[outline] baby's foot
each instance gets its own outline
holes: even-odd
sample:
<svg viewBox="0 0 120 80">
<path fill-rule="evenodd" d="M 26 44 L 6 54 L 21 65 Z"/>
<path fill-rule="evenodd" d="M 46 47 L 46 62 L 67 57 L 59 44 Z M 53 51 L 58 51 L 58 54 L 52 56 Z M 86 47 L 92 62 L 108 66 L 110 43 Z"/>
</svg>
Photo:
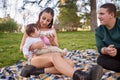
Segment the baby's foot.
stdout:
<svg viewBox="0 0 120 80">
<path fill-rule="evenodd" d="M 66 56 L 68 52 L 67 48 L 64 48 L 63 51 Z"/>
</svg>

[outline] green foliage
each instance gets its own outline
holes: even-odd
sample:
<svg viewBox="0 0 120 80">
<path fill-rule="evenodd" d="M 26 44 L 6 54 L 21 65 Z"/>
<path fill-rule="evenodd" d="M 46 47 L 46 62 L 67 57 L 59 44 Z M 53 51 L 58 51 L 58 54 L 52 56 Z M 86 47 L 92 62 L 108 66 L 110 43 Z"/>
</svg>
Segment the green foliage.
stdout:
<svg viewBox="0 0 120 80">
<path fill-rule="evenodd" d="M 0 24 L 0 32 L 13 32 L 17 31 L 18 27 L 16 22 L 12 19 L 9 19 L 1 23 Z"/>
<path fill-rule="evenodd" d="M 117 11 L 117 17 L 120 17 L 120 11 Z"/>
<path fill-rule="evenodd" d="M 19 60 L 23 60 L 24 58 L 23 59 L 23 54 L 19 51 L 19 47 L 22 37 L 23 34 L 21 33 L 0 33 L 0 68 L 6 66 L 12 65 L 13 64 Z M 93 32 L 87 31 L 82 31 L 80 32 L 58 32 L 58 38 L 60 46 L 60 48 L 67 48 L 69 50 L 79 50 L 92 49 L 96 49 L 94 34 Z"/>
<path fill-rule="evenodd" d="M 84 19 L 84 23 L 81 23 L 81 26 L 83 29 L 89 26 L 90 24 L 90 14 L 89 13 L 85 13 L 81 15 L 80 18 L 80 19 Z"/>
<path fill-rule="evenodd" d="M 0 18 L 0 24 L 2 22 L 2 18 Z"/>
<path fill-rule="evenodd" d="M 78 17 L 76 13 L 77 11 L 76 3 L 75 2 L 77 1 L 73 0 L 67 0 L 65 4 L 65 6 L 64 4 L 61 8 L 60 6 L 60 13 L 58 17 L 60 25 L 70 27 L 79 27 L 80 21 L 79 23 L 80 18 Z"/>
</svg>

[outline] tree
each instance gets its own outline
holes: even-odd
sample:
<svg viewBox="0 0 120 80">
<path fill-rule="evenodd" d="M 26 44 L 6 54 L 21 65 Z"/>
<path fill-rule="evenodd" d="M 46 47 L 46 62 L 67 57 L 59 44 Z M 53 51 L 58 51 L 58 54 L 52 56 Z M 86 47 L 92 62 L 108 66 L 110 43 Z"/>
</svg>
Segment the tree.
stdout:
<svg viewBox="0 0 120 80">
<path fill-rule="evenodd" d="M 17 23 L 12 19 L 10 18 L 5 18 L 5 20 L 1 23 L 0 24 L 0 32 L 13 32 L 17 31 L 18 27 Z M 3 19 L 4 19 L 4 18 L 3 17 Z"/>
<path fill-rule="evenodd" d="M 97 26 L 97 19 L 96 6 L 96 0 L 90 0 L 90 7 L 91 5 L 90 9 L 91 7 L 90 18 L 91 24 L 90 22 L 91 30 L 92 31 L 94 31 Z"/>
<path fill-rule="evenodd" d="M 78 26 L 79 28 L 80 22 L 80 18 L 78 17 L 76 11 L 77 13 L 76 0 L 65 0 L 65 3 L 61 4 L 60 5 L 60 13 L 58 17 L 59 21 L 60 24 L 66 28 L 64 29 L 66 29 L 70 31 L 77 30 Z"/>
<path fill-rule="evenodd" d="M 117 17 L 120 17 L 120 11 L 117 11 Z"/>
<path fill-rule="evenodd" d="M 78 9 L 78 11 L 80 15 L 81 18 L 80 19 L 84 20 L 83 24 L 82 24 L 85 28 L 88 24 L 89 26 L 90 24 L 91 30 L 92 31 L 94 31 L 97 26 L 97 19 L 96 6 L 96 0 L 78 0 L 78 3 L 76 4 Z M 90 14 L 90 19 L 88 15 Z M 87 25 L 85 24 L 87 23 Z M 89 8 L 90 8 L 90 9 L 89 10 Z M 90 21 L 90 22 L 89 23 L 89 21 Z M 87 21 L 87 22 L 86 22 L 86 21 Z"/>
</svg>

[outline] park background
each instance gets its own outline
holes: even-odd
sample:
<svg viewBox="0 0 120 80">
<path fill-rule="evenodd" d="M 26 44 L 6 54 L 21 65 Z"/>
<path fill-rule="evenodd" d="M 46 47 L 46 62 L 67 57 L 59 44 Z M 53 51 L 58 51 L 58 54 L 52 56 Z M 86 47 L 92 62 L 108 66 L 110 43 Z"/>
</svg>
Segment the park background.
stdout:
<svg viewBox="0 0 120 80">
<path fill-rule="evenodd" d="M 15 1 L 9 0 L 0 0 L 0 24 L 0 68 L 2 67 L 11 65 L 20 60 L 22 60 L 24 59 L 22 53 L 19 49 L 20 44 L 23 34 L 25 27 L 28 23 L 35 22 L 37 21 L 39 12 L 44 9 L 44 8 L 49 7 L 53 8 L 55 12 L 54 24 L 53 26 L 57 31 L 58 34 L 57 34 L 60 46 L 60 48 L 66 48 L 69 50 L 78 50 L 93 49 L 97 50 L 95 40 L 94 31 L 95 29 L 99 24 L 97 17 L 97 12 L 100 5 L 107 2 L 114 3 L 117 7 L 117 15 L 119 18 L 120 14 L 120 5 L 117 4 L 120 2 L 119 0 L 13 0 Z"/>
</svg>

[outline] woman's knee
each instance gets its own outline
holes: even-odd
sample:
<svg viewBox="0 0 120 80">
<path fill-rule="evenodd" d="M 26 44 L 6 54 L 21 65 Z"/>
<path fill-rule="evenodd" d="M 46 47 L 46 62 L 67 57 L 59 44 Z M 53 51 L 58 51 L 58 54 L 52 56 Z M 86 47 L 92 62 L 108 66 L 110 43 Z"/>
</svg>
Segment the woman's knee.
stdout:
<svg viewBox="0 0 120 80">
<path fill-rule="evenodd" d="M 70 67 L 74 67 L 74 62 L 72 60 L 68 59 L 65 58 L 65 60 L 68 61 L 66 62 L 72 66 Z"/>
<path fill-rule="evenodd" d="M 52 63 L 55 59 L 56 60 L 60 58 L 62 58 L 62 55 L 58 53 L 53 53 L 52 55 L 51 53 L 51 57 Z"/>
<path fill-rule="evenodd" d="M 50 55 L 45 55 L 47 54 L 43 55 L 35 56 L 31 59 L 31 65 L 35 66 L 36 67 L 43 67 L 48 66 L 53 63 L 51 63 L 51 59 Z"/>
</svg>

